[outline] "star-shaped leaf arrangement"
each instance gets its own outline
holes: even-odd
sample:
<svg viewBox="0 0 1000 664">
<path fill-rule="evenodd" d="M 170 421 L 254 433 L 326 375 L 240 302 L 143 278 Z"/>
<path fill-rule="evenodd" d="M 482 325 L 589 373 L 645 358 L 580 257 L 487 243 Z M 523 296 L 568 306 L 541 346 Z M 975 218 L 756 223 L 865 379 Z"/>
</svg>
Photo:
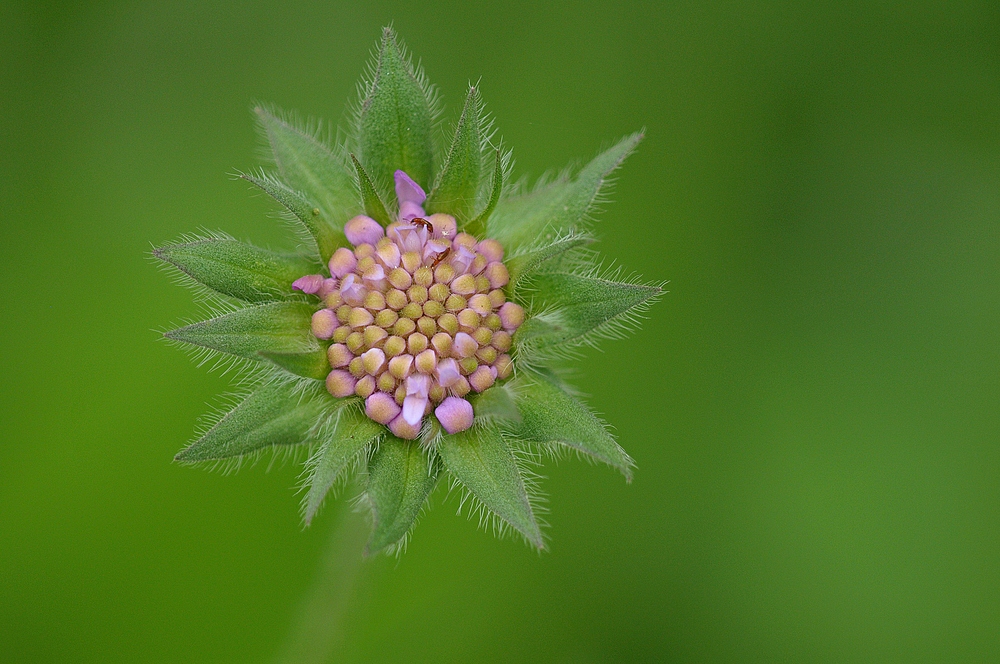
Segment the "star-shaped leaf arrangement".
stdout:
<svg viewBox="0 0 1000 664">
<path fill-rule="evenodd" d="M 510 183 L 511 153 L 499 146 L 476 85 L 470 88 L 447 149 L 438 146 L 439 107 L 436 94 L 387 27 L 354 111 L 346 142 L 332 146 L 273 109 L 255 109 L 273 157 L 273 168 L 240 176 L 275 200 L 299 238 L 300 253 L 277 253 L 219 234 L 185 238 L 153 252 L 217 306 L 212 318 L 164 333 L 169 340 L 193 349 L 200 358 L 215 357 L 238 364 L 243 384 L 239 402 L 176 456 L 183 463 L 225 463 L 253 457 L 264 451 L 301 446 L 310 451 L 304 474 L 303 519 L 308 525 L 332 489 L 359 474 L 373 523 L 367 552 L 400 550 L 434 488 L 443 481 L 462 491 L 462 503 L 503 530 L 513 529 L 539 550 L 545 548 L 532 467 L 540 452 L 572 451 L 608 464 L 631 480 L 634 463 L 600 421 L 563 382 L 564 369 L 580 348 L 629 331 L 662 288 L 625 279 L 601 267 L 591 245 L 591 220 L 608 189 L 609 177 L 638 145 L 642 133 L 626 136 L 579 169 L 529 187 Z"/>
</svg>

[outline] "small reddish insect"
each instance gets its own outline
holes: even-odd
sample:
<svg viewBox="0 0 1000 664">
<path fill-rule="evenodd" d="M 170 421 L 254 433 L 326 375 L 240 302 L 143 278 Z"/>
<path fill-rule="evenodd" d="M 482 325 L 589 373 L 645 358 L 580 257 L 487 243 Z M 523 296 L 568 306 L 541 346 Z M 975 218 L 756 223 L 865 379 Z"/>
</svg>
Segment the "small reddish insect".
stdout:
<svg viewBox="0 0 1000 664">
<path fill-rule="evenodd" d="M 410 221 L 415 225 L 422 226 L 427 229 L 429 233 L 433 233 L 434 231 L 433 225 L 425 219 L 419 217 L 415 217 Z"/>
<path fill-rule="evenodd" d="M 438 254 L 432 263 L 431 267 L 435 268 L 449 256 L 451 252 L 451 247 L 447 247 L 442 253 Z"/>
</svg>

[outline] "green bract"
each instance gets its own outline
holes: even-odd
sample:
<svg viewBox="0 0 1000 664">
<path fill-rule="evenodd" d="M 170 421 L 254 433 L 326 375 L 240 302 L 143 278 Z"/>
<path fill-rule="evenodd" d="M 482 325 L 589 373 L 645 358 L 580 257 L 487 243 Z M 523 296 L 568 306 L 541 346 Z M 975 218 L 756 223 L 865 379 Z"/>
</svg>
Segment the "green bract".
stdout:
<svg viewBox="0 0 1000 664">
<path fill-rule="evenodd" d="M 305 470 L 303 518 L 309 524 L 330 491 L 358 472 L 374 526 L 366 551 L 399 550 L 435 487 L 442 483 L 460 487 L 473 512 L 491 517 L 500 530 L 510 527 L 538 549 L 546 547 L 534 496 L 534 475 L 527 468 L 539 451 L 571 450 L 613 466 L 631 481 L 634 464 L 597 417 L 561 383 L 556 370 L 580 348 L 631 329 L 639 312 L 661 293 L 659 286 L 623 281 L 600 267 L 591 249 L 590 222 L 614 172 L 642 139 L 641 133 L 625 137 L 582 168 L 530 189 L 509 184 L 511 154 L 494 144 L 479 89 L 471 86 L 446 150 L 436 144 L 439 109 L 435 92 L 399 45 L 391 29 L 385 30 L 344 144 L 328 145 L 273 110 L 257 108 L 256 115 L 273 155 L 273 168 L 241 176 L 275 200 L 299 234 L 301 251 L 287 254 L 261 249 L 223 235 L 190 238 L 156 249 L 153 255 L 197 285 L 219 309 L 217 316 L 164 333 L 169 340 L 192 348 L 199 357 L 223 357 L 243 367 L 241 402 L 175 457 L 183 463 L 226 462 L 280 447 L 305 446 L 311 451 Z M 433 274 L 438 291 L 417 286 L 416 267 L 400 277 L 415 283 L 394 311 L 388 296 L 372 290 L 372 304 L 337 305 L 326 294 L 297 286 L 305 278 L 347 289 L 348 277 L 326 269 L 336 261 L 384 260 L 371 243 L 354 250 L 344 224 L 362 214 L 370 218 L 356 228 L 390 228 L 411 223 L 396 205 L 401 170 L 426 192 L 426 215 L 457 220 L 456 252 L 460 241 L 495 240 L 483 254 L 503 255 L 490 270 L 469 266 L 462 282 L 447 271 Z M 405 346 L 417 359 L 412 370 L 433 373 L 436 360 L 455 356 L 464 377 L 461 393 L 451 392 L 459 406 L 448 419 L 433 410 L 407 441 L 392 434 L 364 401 L 378 388 L 383 410 L 402 404 L 409 383 L 389 372 L 410 371 L 410 365 L 383 364 L 403 349 L 403 338 L 389 335 L 411 333 L 416 325 L 426 336 L 414 332 Z M 389 293 L 377 263 L 358 264 L 356 279 L 383 279 L 381 293 Z M 440 261 L 431 256 L 421 269 L 428 280 Z M 454 307 L 484 307 L 482 316 L 467 308 L 457 317 L 448 312 Z M 380 247 L 398 265 L 397 245 Z M 458 296 L 465 286 L 479 288 L 480 295 Z M 434 403 L 440 403 L 447 383 L 442 379 Z M 325 379 L 339 373 L 336 389 Z M 462 356 L 460 342 L 473 349 Z"/>
</svg>

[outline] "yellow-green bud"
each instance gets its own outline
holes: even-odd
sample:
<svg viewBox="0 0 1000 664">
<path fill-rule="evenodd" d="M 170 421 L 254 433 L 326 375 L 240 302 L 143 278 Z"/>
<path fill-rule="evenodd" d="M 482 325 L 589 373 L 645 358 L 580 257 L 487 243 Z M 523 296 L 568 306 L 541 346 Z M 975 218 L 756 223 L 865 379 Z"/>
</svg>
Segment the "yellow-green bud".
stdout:
<svg viewBox="0 0 1000 664">
<path fill-rule="evenodd" d="M 419 268 L 414 272 L 413 279 L 414 284 L 422 286 L 426 288 L 431 286 L 434 282 L 433 272 L 432 272 L 431 268 L 425 266 Z"/>
<path fill-rule="evenodd" d="M 364 347 L 364 337 L 362 332 L 359 331 L 355 331 L 348 335 L 345 343 L 352 352 L 357 353 Z"/>
<path fill-rule="evenodd" d="M 412 318 L 408 318 L 400 317 L 393 326 L 392 334 L 400 336 L 405 338 L 416 328 L 416 324 Z"/>
<path fill-rule="evenodd" d="M 463 309 L 457 316 L 460 328 L 467 332 L 475 329 L 480 325 L 482 318 L 479 314 L 471 309 Z"/>
<path fill-rule="evenodd" d="M 355 394 L 365 399 L 373 393 L 374 393 L 376 385 L 375 380 L 371 375 L 365 376 L 358 380 L 355 387 Z"/>
<path fill-rule="evenodd" d="M 389 283 L 395 288 L 400 290 L 404 290 L 408 288 L 412 285 L 412 277 L 406 270 L 400 267 L 397 267 L 390 271 L 388 278 Z"/>
<path fill-rule="evenodd" d="M 459 331 L 459 323 L 457 317 L 451 313 L 446 313 L 437 318 L 437 323 L 440 328 L 453 336 Z"/>
<path fill-rule="evenodd" d="M 394 289 L 387 292 L 385 296 L 387 304 L 390 308 L 397 311 L 403 308 L 408 302 L 406 295 L 402 290 Z"/>
<path fill-rule="evenodd" d="M 480 346 L 488 345 L 492 339 L 493 333 L 488 327 L 480 327 L 470 334 Z"/>
<path fill-rule="evenodd" d="M 431 345 L 437 352 L 440 358 L 445 358 L 450 356 L 453 343 L 452 337 L 448 334 L 440 331 L 431 338 Z"/>
<path fill-rule="evenodd" d="M 421 305 L 428 300 L 428 292 L 426 287 L 422 285 L 417 285 L 415 284 L 407 290 L 408 299 L 410 300 L 411 304 L 414 303 Z"/>
<path fill-rule="evenodd" d="M 485 365 L 492 365 L 498 355 L 497 350 L 491 346 L 483 346 L 477 351 L 476 356 L 481 363 Z"/>
<path fill-rule="evenodd" d="M 381 327 L 374 325 L 372 325 L 365 328 L 363 335 L 366 348 L 373 348 L 380 345 L 388 336 L 386 330 Z"/>
<path fill-rule="evenodd" d="M 407 347 L 409 352 L 414 355 L 426 349 L 428 345 L 428 339 L 424 334 L 417 332 L 410 334 L 407 340 Z"/>
<path fill-rule="evenodd" d="M 365 296 L 364 303 L 365 308 L 374 312 L 385 309 L 386 305 L 385 297 L 378 291 L 371 291 Z"/>
<path fill-rule="evenodd" d="M 421 304 L 414 302 L 409 302 L 400 312 L 400 317 L 415 320 L 424 314 Z"/>
<path fill-rule="evenodd" d="M 368 270 L 376 265 L 374 258 L 371 256 L 367 256 L 358 260 L 356 271 L 362 274 L 368 272 Z"/>
<path fill-rule="evenodd" d="M 503 354 L 498 357 L 494 365 L 497 369 L 499 379 L 507 379 L 511 374 L 513 369 L 512 360 L 509 355 Z"/>
<path fill-rule="evenodd" d="M 334 310 L 342 304 L 343 304 L 343 299 L 339 290 L 334 290 L 327 294 L 324 300 L 326 307 Z"/>
<path fill-rule="evenodd" d="M 435 353 L 432 349 L 428 348 L 416 355 L 415 360 L 415 366 L 417 371 L 423 373 L 428 374 L 432 374 L 437 364 L 437 358 Z"/>
<path fill-rule="evenodd" d="M 376 385 L 379 391 L 391 393 L 396 389 L 397 381 L 387 370 L 379 375 L 376 381 Z"/>
<path fill-rule="evenodd" d="M 351 310 L 348 320 L 348 324 L 353 328 L 360 328 L 371 324 L 374 320 L 373 314 L 366 309 L 360 307 L 356 307 Z"/>
<path fill-rule="evenodd" d="M 393 357 L 403 352 L 406 347 L 406 342 L 404 338 L 400 336 L 390 336 L 386 341 L 383 347 L 384 351 L 388 357 Z"/>
<path fill-rule="evenodd" d="M 462 376 L 460 379 L 450 386 L 450 391 L 458 397 L 464 397 L 472 389 L 466 377 Z"/>
<path fill-rule="evenodd" d="M 437 331 L 437 325 L 434 319 L 426 316 L 423 316 L 416 321 L 418 330 L 428 338 L 434 335 Z"/>
<path fill-rule="evenodd" d="M 451 288 L 453 292 L 462 295 L 468 296 L 476 293 L 476 282 L 475 277 L 469 274 L 464 274 L 457 277 L 451 282 Z"/>
<path fill-rule="evenodd" d="M 501 306 L 506 302 L 506 298 L 504 293 L 502 289 L 494 289 L 489 292 L 488 295 L 493 309 L 497 309 Z"/>
<path fill-rule="evenodd" d="M 419 252 L 407 252 L 402 255 L 402 264 L 405 270 L 411 274 L 412 274 L 420 267 L 422 260 Z"/>
<path fill-rule="evenodd" d="M 455 269 L 448 263 L 442 263 L 435 268 L 434 275 L 435 279 L 438 283 L 447 284 L 453 280 L 455 276 Z"/>
<path fill-rule="evenodd" d="M 504 353 L 511 348 L 512 340 L 511 334 L 503 330 L 494 332 L 491 342 L 492 346 L 502 353 Z"/>
<path fill-rule="evenodd" d="M 428 295 L 430 299 L 439 303 L 445 302 L 450 293 L 450 290 L 446 284 L 440 283 L 434 283 L 428 290 Z"/>
<path fill-rule="evenodd" d="M 445 313 L 445 307 L 441 302 L 432 299 L 424 303 L 423 308 L 424 315 L 435 319 L 439 316 Z"/>
<path fill-rule="evenodd" d="M 379 311 L 378 312 L 375 317 L 375 324 L 387 329 L 394 324 L 399 317 L 397 313 L 391 309 L 386 308 Z M 499 318 L 497 318 L 498 322 Z"/>
</svg>

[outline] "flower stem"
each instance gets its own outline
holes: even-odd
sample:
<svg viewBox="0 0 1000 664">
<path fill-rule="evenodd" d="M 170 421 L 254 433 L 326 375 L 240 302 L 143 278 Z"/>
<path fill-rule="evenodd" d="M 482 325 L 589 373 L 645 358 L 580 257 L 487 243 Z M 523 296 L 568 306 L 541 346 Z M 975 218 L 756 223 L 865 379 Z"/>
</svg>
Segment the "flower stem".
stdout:
<svg viewBox="0 0 1000 664">
<path fill-rule="evenodd" d="M 329 661 L 336 647 L 342 643 L 343 620 L 354 586 L 365 565 L 362 552 L 368 528 L 363 517 L 352 510 L 349 501 L 341 500 L 339 514 L 312 585 L 303 599 L 290 634 L 274 661 L 278 664 L 319 664 Z"/>
</svg>

